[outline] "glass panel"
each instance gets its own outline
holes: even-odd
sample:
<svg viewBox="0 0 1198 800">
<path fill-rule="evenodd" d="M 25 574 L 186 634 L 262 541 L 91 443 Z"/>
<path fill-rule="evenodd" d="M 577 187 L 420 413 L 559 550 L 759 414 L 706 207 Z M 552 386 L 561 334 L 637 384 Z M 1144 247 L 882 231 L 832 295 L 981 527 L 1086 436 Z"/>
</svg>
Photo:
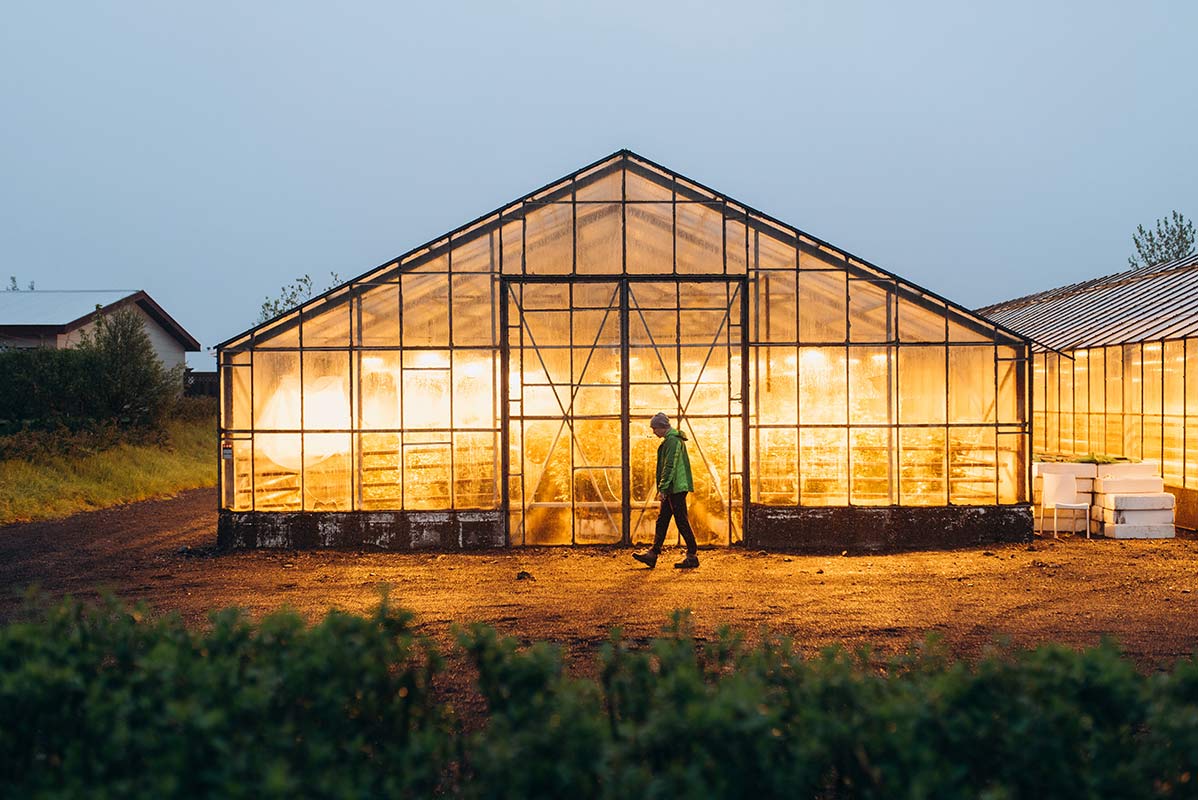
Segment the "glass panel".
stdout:
<svg viewBox="0 0 1198 800">
<path fill-rule="evenodd" d="M 700 419 L 689 417 L 682 421 L 682 431 L 689 437 L 688 450 L 694 476 L 695 490 L 689 497 L 688 513 L 698 544 L 728 544 L 730 540 L 728 513 L 729 508 L 728 461 L 729 421 L 725 419 Z"/>
<path fill-rule="evenodd" d="M 785 272 L 759 272 L 753 297 L 757 304 L 754 329 L 757 341 L 782 342 L 795 342 L 797 335 L 797 273 L 793 271 Z"/>
<path fill-rule="evenodd" d="M 918 304 L 905 297 L 900 297 L 898 308 L 898 323 L 899 341 L 904 342 L 944 342 L 946 334 L 946 322 L 943 309 L 932 301 L 924 301 Z"/>
<path fill-rule="evenodd" d="M 422 346 L 447 346 L 449 342 L 449 280 L 446 274 L 405 274 L 402 278 L 403 308 L 403 343 L 405 347 Z"/>
<path fill-rule="evenodd" d="M 223 499 L 221 507 L 235 511 L 247 511 L 253 508 L 252 478 L 253 464 L 253 441 L 249 439 L 232 439 L 233 459 L 221 461 L 224 471 L 222 478 Z"/>
<path fill-rule="evenodd" d="M 905 347 L 899 346 L 898 351 L 899 421 L 905 424 L 943 423 L 945 419 L 946 401 L 945 347 Z"/>
<path fill-rule="evenodd" d="M 462 350 L 453 352 L 453 395 L 452 420 L 447 420 L 443 427 L 464 428 L 494 428 L 498 426 L 495 418 L 494 377 L 494 353 L 488 350 Z"/>
<path fill-rule="evenodd" d="M 296 511 L 301 509 L 300 484 L 300 468 L 302 461 L 302 439 L 300 433 L 257 433 L 254 437 L 254 508 L 258 511 Z"/>
<path fill-rule="evenodd" d="M 753 380 L 757 388 L 757 423 L 764 425 L 785 424 L 794 425 L 798 422 L 798 402 L 796 382 L 796 349 L 792 347 L 754 347 L 757 359 L 757 367 Z"/>
<path fill-rule="evenodd" d="M 1088 413 L 1090 408 L 1089 391 L 1090 380 L 1089 375 L 1089 363 L 1088 352 L 1084 350 L 1074 352 L 1074 427 L 1075 453 L 1082 455 L 1092 452 L 1089 439 Z"/>
<path fill-rule="evenodd" d="M 622 222 L 623 206 L 618 203 L 599 205 L 579 205 L 577 212 L 577 270 L 579 274 L 613 274 L 622 272 L 623 247 Z"/>
<path fill-rule="evenodd" d="M 780 270 L 794 272 L 797 268 L 797 253 L 793 246 L 763 232 L 754 229 L 753 240 L 752 262 L 758 270 Z"/>
<path fill-rule="evenodd" d="M 949 429 L 950 442 L 949 461 L 951 495 L 950 499 L 953 504 L 974 505 L 987 505 L 996 503 L 996 450 L 995 429 L 991 427 L 955 427 Z"/>
<path fill-rule="evenodd" d="M 1163 359 L 1163 380 L 1162 389 L 1163 413 L 1172 416 L 1180 416 L 1184 414 L 1186 365 L 1185 356 L 1185 340 L 1180 340 L 1164 342 Z"/>
<path fill-rule="evenodd" d="M 1074 453 L 1075 442 L 1073 432 L 1073 369 L 1075 362 L 1073 358 L 1061 358 L 1057 360 L 1058 368 L 1059 392 L 1058 399 L 1059 421 L 1059 433 L 1060 439 L 1059 452 L 1069 454 Z"/>
<path fill-rule="evenodd" d="M 726 233 L 725 249 L 727 270 L 728 274 L 738 274 L 743 275 L 746 271 L 746 228 L 742 221 L 727 220 L 725 225 Z"/>
<path fill-rule="evenodd" d="M 997 438 L 998 484 L 998 502 L 1002 504 L 1013 504 L 1027 502 L 1025 460 L 1026 438 L 1025 434 L 999 434 Z"/>
<path fill-rule="evenodd" d="M 498 254 L 498 234 L 493 231 L 464 243 L 454 242 L 454 248 L 451 255 L 451 266 L 454 273 L 465 272 L 497 272 Z"/>
<path fill-rule="evenodd" d="M 451 508 L 451 450 L 448 433 L 431 434 L 405 433 L 403 455 L 404 472 L 403 476 L 404 508 L 410 510 L 443 510 Z"/>
<path fill-rule="evenodd" d="M 624 171 L 617 170 L 595 180 L 591 177 L 594 173 L 581 176 L 576 185 L 576 199 L 581 203 L 585 201 L 622 201 Z M 600 167 L 597 171 L 601 171 L 607 167 Z"/>
<path fill-rule="evenodd" d="M 899 430 L 900 444 L 900 504 L 907 505 L 936 506 L 945 504 L 947 499 L 945 475 L 946 442 L 944 428 L 903 428 Z"/>
<path fill-rule="evenodd" d="M 846 424 L 848 404 L 846 351 L 844 347 L 800 347 L 799 352 L 799 398 L 800 420 L 802 424 Z"/>
<path fill-rule="evenodd" d="M 679 273 L 700 274 L 717 274 L 723 272 L 723 217 L 718 210 L 699 203 L 679 203 L 676 208 L 677 218 L 677 260 Z"/>
<path fill-rule="evenodd" d="M 299 318 L 298 313 L 293 313 L 267 328 L 261 328 L 253 333 L 253 347 L 258 348 L 262 347 L 277 348 L 299 348 Z"/>
<path fill-rule="evenodd" d="M 849 334 L 851 342 L 888 342 L 894 340 L 894 296 L 885 285 L 870 281 L 860 280 L 849 280 Z"/>
<path fill-rule="evenodd" d="M 360 395 L 361 427 L 367 429 L 396 429 L 402 426 L 400 409 L 401 351 L 363 351 L 359 353 L 360 366 L 358 382 Z"/>
<path fill-rule="evenodd" d="M 979 324 L 968 324 L 963 320 L 957 319 L 951 313 L 947 314 L 948 334 L 949 341 L 955 343 L 978 342 L 994 343 L 994 337 L 993 328 Z"/>
<path fill-rule="evenodd" d="M 453 324 L 453 345 L 460 346 L 494 345 L 496 341 L 495 334 L 498 322 L 494 298 L 495 286 L 490 275 L 470 275 L 466 276 L 455 276 L 452 282 Z"/>
<path fill-rule="evenodd" d="M 348 289 L 341 289 L 339 294 L 319 303 L 315 309 L 305 311 L 302 326 L 303 347 L 348 347 L 350 343 L 350 294 Z"/>
<path fill-rule="evenodd" d="M 625 184 L 626 200 L 631 201 L 663 201 L 667 203 L 673 198 L 671 190 L 632 172 L 626 172 Z"/>
<path fill-rule="evenodd" d="M 851 462 L 852 467 L 851 486 L 851 503 L 855 505 L 888 505 L 893 503 L 891 485 L 891 446 L 892 428 L 855 428 L 850 430 Z"/>
<path fill-rule="evenodd" d="M 572 443 L 569 430 L 558 420 L 525 422 L 525 446 L 524 459 L 526 506 L 524 525 L 524 543 L 529 544 L 569 544 L 572 540 Z"/>
<path fill-rule="evenodd" d="M 797 430 L 789 428 L 783 429 L 758 429 L 753 432 L 751 443 L 753 450 L 751 457 L 754 466 L 752 502 L 774 505 L 796 505 L 798 501 L 798 467 Z"/>
<path fill-rule="evenodd" d="M 360 287 L 356 300 L 359 323 L 356 328 L 358 345 L 366 346 L 400 346 L 399 307 L 399 284 L 383 284 L 381 285 Z"/>
<path fill-rule="evenodd" d="M 1046 378 L 1047 370 L 1045 354 L 1041 353 L 1032 355 L 1033 371 L 1033 396 L 1032 401 L 1034 444 L 1035 452 L 1042 453 L 1046 451 Z M 1009 384 L 1004 384 L 1003 398 L 1008 398 L 1013 395 L 1008 392 Z"/>
<path fill-rule="evenodd" d="M 625 213 L 627 220 L 627 270 L 633 274 L 669 274 L 673 272 L 673 208 L 671 203 L 639 203 L 627 205 Z"/>
<path fill-rule="evenodd" d="M 254 408 L 254 428 L 258 430 L 301 429 L 301 411 L 299 366 L 300 360 L 298 352 L 280 352 L 258 351 L 254 353 L 253 382 Z"/>
<path fill-rule="evenodd" d="M 529 274 L 569 274 L 573 269 L 573 234 L 572 205 L 568 203 L 555 203 L 537 207 L 533 205 L 526 218 L 525 239 L 525 249 L 526 269 Z"/>
<path fill-rule="evenodd" d="M 410 429 L 442 429 L 451 427 L 450 410 L 450 372 L 446 369 L 411 369 L 405 364 L 402 383 L 403 427 Z"/>
<path fill-rule="evenodd" d="M 496 434 L 492 432 L 459 432 L 454 434 L 454 509 L 493 509 L 499 506 L 497 475 L 497 447 Z"/>
<path fill-rule="evenodd" d="M 350 433 L 305 433 L 303 437 L 304 453 L 304 511 L 347 511 L 352 509 L 352 462 Z"/>
<path fill-rule="evenodd" d="M 799 309 L 799 340 L 804 343 L 823 342 L 846 342 L 847 318 L 847 295 L 846 274 L 842 272 L 802 271 L 798 277 Z"/>
<path fill-rule="evenodd" d="M 805 506 L 842 506 L 848 504 L 848 430 L 841 428 L 824 429 L 820 428 L 801 428 L 799 434 L 799 445 L 800 503 Z"/>
<path fill-rule="evenodd" d="M 397 510 L 402 508 L 401 433 L 363 433 L 358 436 L 358 450 L 361 509 L 366 510 Z"/>
<path fill-rule="evenodd" d="M 518 220 L 504 224 L 501 230 L 501 251 L 502 273 L 507 274 L 520 274 L 524 273 L 523 262 L 523 222 Z"/>
<path fill-rule="evenodd" d="M 303 430 L 349 429 L 350 425 L 349 352 L 334 352 L 304 351 L 303 356 Z"/>
<path fill-rule="evenodd" d="M 252 368 L 247 365 L 225 365 L 220 368 L 222 381 L 221 386 L 222 407 L 221 426 L 224 430 L 236 429 L 248 430 L 252 427 L 251 398 Z"/>
<path fill-rule="evenodd" d="M 948 381 L 949 421 L 955 423 L 996 421 L 995 396 L 995 352 L 993 346 L 980 345 L 976 346 L 954 346 L 949 348 L 949 377 Z"/>
<path fill-rule="evenodd" d="M 1185 378 L 1185 430 L 1186 436 L 1185 488 L 1198 488 L 1198 339 L 1186 339 L 1185 344 L 1185 352 L 1186 364 L 1184 372 Z"/>
<path fill-rule="evenodd" d="M 894 422 L 894 391 L 891 349 L 886 347 L 854 347 L 849 349 L 849 421 L 854 424 L 890 424 Z"/>
</svg>

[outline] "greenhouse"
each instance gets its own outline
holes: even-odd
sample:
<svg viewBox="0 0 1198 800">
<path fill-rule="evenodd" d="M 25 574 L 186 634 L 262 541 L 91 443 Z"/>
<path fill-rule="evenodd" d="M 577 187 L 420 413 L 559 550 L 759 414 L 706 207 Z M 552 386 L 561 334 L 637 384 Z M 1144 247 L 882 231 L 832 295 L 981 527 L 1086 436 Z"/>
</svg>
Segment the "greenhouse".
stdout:
<svg viewBox="0 0 1198 800">
<path fill-rule="evenodd" d="M 689 514 L 700 543 L 827 550 L 958 545 L 1029 538 L 1029 340 L 1004 327 L 628 151 L 621 151 L 368 272 L 217 347 L 222 394 L 219 538 L 223 546 L 470 547 L 650 542 L 657 511 L 653 473 L 657 443 L 647 419 L 663 410 L 687 437 L 696 483 Z"/>
<path fill-rule="evenodd" d="M 1034 353 L 1034 452 L 1050 456 L 1123 458 L 1158 462 L 1167 489 L 1176 496 L 1176 525 L 1198 530 L 1198 254 L 1169 262 L 1143 267 L 1001 303 L 981 311 L 1044 344 Z"/>
</svg>

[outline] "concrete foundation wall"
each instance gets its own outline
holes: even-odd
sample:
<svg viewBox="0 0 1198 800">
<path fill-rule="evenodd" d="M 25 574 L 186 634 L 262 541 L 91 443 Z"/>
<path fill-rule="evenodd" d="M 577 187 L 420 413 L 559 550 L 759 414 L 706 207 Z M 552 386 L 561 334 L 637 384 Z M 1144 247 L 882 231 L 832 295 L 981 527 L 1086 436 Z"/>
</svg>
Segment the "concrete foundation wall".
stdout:
<svg viewBox="0 0 1198 800">
<path fill-rule="evenodd" d="M 745 540 L 748 547 L 817 553 L 849 551 L 858 553 L 924 549 L 947 549 L 999 543 L 1031 542 L 1033 535 L 1033 519 L 1030 505 L 997 506 L 909 507 L 782 507 L 750 505 Z"/>
<path fill-rule="evenodd" d="M 745 543 L 747 547 L 809 552 L 870 552 L 967 547 L 1003 542 L 1029 542 L 1032 538 L 1031 506 L 880 507 L 809 508 L 750 505 Z M 237 512 L 221 510 L 218 523 L 218 545 L 225 549 L 266 548 L 300 549 L 327 548 L 409 551 L 424 549 L 449 551 L 507 547 L 502 511 L 291 512 Z"/>
<path fill-rule="evenodd" d="M 237 512 L 221 510 L 218 522 L 218 546 L 224 549 L 264 548 L 307 549 L 317 548 L 406 550 L 465 550 L 504 547 L 506 543 L 502 511 L 475 511 L 311 512 Z"/>
</svg>

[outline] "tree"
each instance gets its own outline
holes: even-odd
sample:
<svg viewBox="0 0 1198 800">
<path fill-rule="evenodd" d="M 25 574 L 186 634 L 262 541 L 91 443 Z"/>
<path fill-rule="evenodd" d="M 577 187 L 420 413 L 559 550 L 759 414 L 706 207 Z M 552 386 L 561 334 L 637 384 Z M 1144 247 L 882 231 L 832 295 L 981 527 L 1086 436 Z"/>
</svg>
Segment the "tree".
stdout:
<svg viewBox="0 0 1198 800">
<path fill-rule="evenodd" d="M 182 365 L 167 370 L 156 355 L 140 314 L 132 308 L 126 306 L 97 318 L 94 331 L 84 335 L 76 349 L 85 353 L 94 370 L 90 390 L 93 416 L 98 419 L 109 420 L 136 427 L 158 427 L 173 408 L 182 389 Z"/>
<path fill-rule="evenodd" d="M 274 318 L 292 309 L 310 299 L 315 293 L 314 282 L 310 275 L 305 274 L 296 278 L 293 282 L 282 287 L 278 296 L 274 298 L 265 298 L 260 310 L 257 322 L 262 323 Z M 342 282 L 337 272 L 330 272 L 330 284 L 324 291 L 338 285 Z"/>
<path fill-rule="evenodd" d="M 1185 216 L 1173 210 L 1170 217 L 1157 220 L 1155 230 L 1147 230 L 1140 224 L 1132 238 L 1138 257 L 1129 258 L 1128 263 L 1132 269 L 1154 265 L 1186 256 L 1194 252 L 1195 238 L 1195 226 Z"/>
<path fill-rule="evenodd" d="M 13 292 L 22 291 L 22 290 L 15 276 L 10 276 L 10 284 L 5 289 L 5 291 Z M 34 282 L 30 281 L 27 288 L 28 291 L 33 291 L 35 287 Z"/>
</svg>

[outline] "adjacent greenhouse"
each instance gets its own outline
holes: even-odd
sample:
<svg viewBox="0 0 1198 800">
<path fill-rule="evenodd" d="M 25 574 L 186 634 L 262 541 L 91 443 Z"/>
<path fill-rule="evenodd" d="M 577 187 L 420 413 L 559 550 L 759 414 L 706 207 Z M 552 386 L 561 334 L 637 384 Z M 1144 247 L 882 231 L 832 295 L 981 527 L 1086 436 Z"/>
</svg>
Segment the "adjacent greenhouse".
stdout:
<svg viewBox="0 0 1198 800">
<path fill-rule="evenodd" d="M 1054 456 L 1125 458 L 1158 462 L 1167 487 L 1177 498 L 1176 524 L 1192 529 L 1198 528 L 1198 254 L 1173 261 L 1128 271 L 1002 303 L 982 310 L 990 317 L 1023 332 L 1045 345 L 1034 354 L 1034 452 Z"/>
<path fill-rule="evenodd" d="M 629 152 L 621 151 L 333 290 L 218 347 L 222 387 L 220 540 L 226 546 L 377 546 L 398 548 L 631 543 L 651 540 L 656 511 L 653 473 L 657 443 L 646 422 L 658 410 L 669 414 L 688 438 L 696 482 L 690 517 L 701 542 L 806 548 L 934 546 L 1028 538 L 1028 340 L 946 300 Z"/>
</svg>

